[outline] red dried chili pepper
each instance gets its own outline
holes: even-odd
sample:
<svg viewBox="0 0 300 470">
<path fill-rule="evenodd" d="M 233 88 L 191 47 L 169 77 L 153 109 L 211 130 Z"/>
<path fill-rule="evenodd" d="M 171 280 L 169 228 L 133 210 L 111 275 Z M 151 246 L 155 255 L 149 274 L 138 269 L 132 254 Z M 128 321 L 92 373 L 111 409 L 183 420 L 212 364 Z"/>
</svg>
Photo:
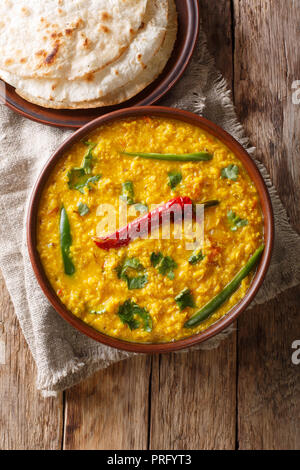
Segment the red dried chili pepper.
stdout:
<svg viewBox="0 0 300 470">
<path fill-rule="evenodd" d="M 160 206 L 141 217 L 128 224 L 127 226 L 120 229 L 108 237 L 102 238 L 95 238 L 93 239 L 97 246 L 105 250 L 126 246 L 135 239 L 140 238 L 148 234 L 152 230 L 161 226 L 164 216 L 168 214 L 174 218 L 176 218 L 176 213 L 182 217 L 185 204 L 186 205 L 192 205 L 192 200 L 188 197 L 176 197 L 165 204 Z"/>
</svg>

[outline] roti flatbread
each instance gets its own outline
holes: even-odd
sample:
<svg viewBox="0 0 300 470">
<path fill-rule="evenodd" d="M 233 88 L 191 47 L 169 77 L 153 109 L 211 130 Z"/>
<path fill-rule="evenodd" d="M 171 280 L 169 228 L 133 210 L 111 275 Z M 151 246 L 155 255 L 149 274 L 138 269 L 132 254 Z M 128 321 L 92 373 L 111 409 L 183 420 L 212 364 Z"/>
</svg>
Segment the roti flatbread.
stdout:
<svg viewBox="0 0 300 470">
<path fill-rule="evenodd" d="M 174 0 L 169 0 L 169 15 L 168 26 L 164 42 L 162 47 L 153 58 L 148 67 L 144 70 L 132 81 L 125 86 L 118 89 L 114 92 L 109 94 L 101 99 L 89 101 L 84 101 L 75 103 L 67 102 L 52 101 L 34 97 L 21 90 L 16 90 L 17 93 L 26 100 L 43 107 L 57 109 L 84 109 L 109 106 L 116 105 L 128 100 L 140 92 L 156 79 L 163 70 L 173 50 L 177 34 L 177 13 Z"/>
<path fill-rule="evenodd" d="M 119 59 L 109 66 L 95 73 L 91 73 L 87 76 L 81 79 L 73 80 L 48 79 L 44 78 L 32 79 L 21 78 L 4 70 L 0 70 L 0 77 L 17 89 L 24 95 L 31 96 L 36 99 L 40 99 L 52 102 L 71 103 L 77 103 L 85 101 L 99 100 L 106 96 L 123 87 L 128 83 L 132 82 L 142 71 L 146 69 L 163 44 L 165 38 L 168 22 L 168 0 L 148 0 L 147 8 L 144 19 L 145 23 L 144 27 L 140 29 L 128 49 Z"/>
<path fill-rule="evenodd" d="M 117 60 L 128 48 L 136 34 L 143 25 L 148 0 L 0 0 L 0 68 L 19 77 L 36 78 L 46 77 L 73 80 L 98 71 Z"/>
</svg>

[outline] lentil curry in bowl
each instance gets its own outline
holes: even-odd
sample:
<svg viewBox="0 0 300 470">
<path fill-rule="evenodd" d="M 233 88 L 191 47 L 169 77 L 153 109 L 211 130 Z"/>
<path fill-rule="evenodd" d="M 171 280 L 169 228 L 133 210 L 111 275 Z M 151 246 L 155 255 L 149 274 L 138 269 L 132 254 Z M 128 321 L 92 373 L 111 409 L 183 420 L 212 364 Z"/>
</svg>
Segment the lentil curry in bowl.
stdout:
<svg viewBox="0 0 300 470">
<path fill-rule="evenodd" d="M 147 108 L 147 113 L 138 112 L 108 120 L 76 140 L 62 152 L 44 179 L 38 202 L 35 240 L 37 252 L 45 275 L 59 300 L 69 313 L 95 331 L 106 337 L 132 343 L 151 344 L 179 343 L 190 337 L 199 337 L 225 318 L 247 295 L 258 265 L 266 251 L 264 221 L 260 197 L 257 188 L 241 160 L 223 140 L 210 133 L 200 124 L 191 122 L 178 111 L 174 111 L 171 116 L 159 113 L 159 108 Z M 184 223 L 178 231 L 178 212 L 182 223 L 187 213 L 191 214 L 190 231 L 186 235 Z M 194 242 L 197 232 L 202 234 L 200 245 Z M 171 225 L 165 230 L 166 219 Z M 202 213 L 200 221 L 195 216 Z"/>
</svg>

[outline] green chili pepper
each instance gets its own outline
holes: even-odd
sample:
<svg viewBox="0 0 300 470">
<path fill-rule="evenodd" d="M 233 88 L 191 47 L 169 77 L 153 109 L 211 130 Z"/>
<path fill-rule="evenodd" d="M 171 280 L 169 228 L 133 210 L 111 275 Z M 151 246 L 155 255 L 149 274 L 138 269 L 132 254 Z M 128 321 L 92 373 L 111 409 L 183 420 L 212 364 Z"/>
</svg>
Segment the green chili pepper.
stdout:
<svg viewBox="0 0 300 470">
<path fill-rule="evenodd" d="M 121 199 L 127 203 L 129 205 L 133 205 L 134 203 L 134 189 L 133 182 L 129 181 L 125 181 L 127 182 L 122 183 L 122 190 Z"/>
<path fill-rule="evenodd" d="M 265 247 L 264 245 L 261 245 L 256 251 L 246 264 L 227 286 L 216 296 L 210 301 L 200 310 L 185 323 L 184 328 L 192 328 L 198 325 L 205 320 L 219 308 L 224 302 L 230 298 L 240 285 L 243 279 L 248 276 L 251 271 L 256 265 L 259 261 L 261 257 Z"/>
<path fill-rule="evenodd" d="M 191 265 L 195 265 L 201 261 L 205 258 L 205 256 L 202 251 L 203 250 L 196 249 L 198 250 L 195 250 L 189 259 L 190 260 L 188 260 Z"/>
<path fill-rule="evenodd" d="M 69 221 L 67 213 L 63 205 L 61 209 L 60 218 L 60 243 L 63 262 L 64 266 L 65 274 L 69 275 L 73 275 L 75 272 L 75 268 L 70 256 L 70 247 L 72 244 L 72 239 Z"/>
<path fill-rule="evenodd" d="M 196 212 L 197 205 L 203 205 L 204 207 L 204 209 L 208 209 L 208 208 L 216 206 L 220 204 L 220 201 L 218 200 L 212 200 L 208 201 L 196 203 L 193 203 L 192 205 L 193 209 L 193 213 L 195 216 Z"/>
<path fill-rule="evenodd" d="M 152 153 L 130 152 L 119 152 L 122 154 L 128 156 L 136 157 L 140 157 L 146 159 L 168 160 L 169 161 L 207 161 L 213 159 L 213 155 L 207 152 L 203 152 L 187 154 L 168 154 Z"/>
</svg>

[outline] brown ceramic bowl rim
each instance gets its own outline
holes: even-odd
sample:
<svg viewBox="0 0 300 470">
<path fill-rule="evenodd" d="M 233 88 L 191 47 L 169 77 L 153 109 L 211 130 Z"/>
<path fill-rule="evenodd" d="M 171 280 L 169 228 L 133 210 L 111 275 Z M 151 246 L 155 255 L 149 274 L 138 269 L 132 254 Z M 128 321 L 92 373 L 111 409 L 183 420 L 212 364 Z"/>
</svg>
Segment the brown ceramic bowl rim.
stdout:
<svg viewBox="0 0 300 470">
<path fill-rule="evenodd" d="M 270 263 L 272 252 L 274 236 L 274 217 L 270 197 L 264 181 L 254 162 L 243 148 L 232 136 L 212 122 L 195 114 L 182 110 L 164 107 L 149 106 L 133 108 L 122 109 L 98 118 L 77 131 L 63 143 L 49 159 L 42 170 L 34 187 L 29 204 L 27 218 L 27 242 L 30 259 L 38 282 L 44 293 L 57 312 L 76 329 L 102 344 L 122 350 L 139 353 L 156 353 L 169 352 L 188 348 L 211 338 L 226 328 L 246 309 L 257 293 L 264 279 Z M 51 286 L 43 269 L 36 246 L 36 236 L 37 216 L 40 197 L 45 184 L 57 162 L 74 143 L 80 140 L 103 124 L 121 119 L 147 115 L 171 118 L 187 122 L 197 126 L 213 135 L 223 142 L 241 161 L 255 184 L 260 198 L 264 220 L 265 249 L 253 280 L 244 298 L 223 317 L 205 331 L 187 338 L 172 342 L 159 344 L 134 343 L 111 337 L 99 332 L 73 315 L 62 303 Z"/>
<path fill-rule="evenodd" d="M 5 83 L 6 86 L 4 95 L 0 93 L 0 101 L 11 109 L 24 117 L 36 122 L 55 127 L 75 129 L 80 128 L 98 117 L 114 111 L 114 110 L 125 109 L 131 106 L 146 106 L 155 104 L 169 92 L 181 78 L 187 67 L 191 59 L 196 46 L 199 33 L 200 21 L 199 5 L 198 0 L 185 0 L 187 13 L 186 36 L 180 54 L 176 54 L 177 40 L 172 54 L 162 73 L 155 80 L 139 93 L 123 103 L 117 105 L 111 106 L 87 109 L 71 110 L 45 108 L 31 103 L 24 99 L 16 93 L 15 88 Z M 176 55 L 176 60 L 172 58 Z"/>
</svg>

